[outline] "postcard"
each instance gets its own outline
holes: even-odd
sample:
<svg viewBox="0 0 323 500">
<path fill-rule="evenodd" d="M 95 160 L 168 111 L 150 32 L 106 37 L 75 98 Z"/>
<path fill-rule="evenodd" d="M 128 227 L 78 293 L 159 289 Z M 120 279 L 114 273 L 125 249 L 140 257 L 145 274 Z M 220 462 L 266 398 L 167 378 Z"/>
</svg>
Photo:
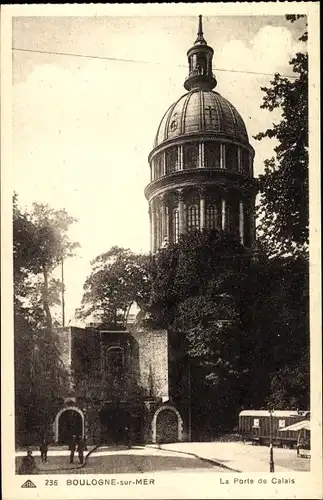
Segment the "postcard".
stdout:
<svg viewBox="0 0 323 500">
<path fill-rule="evenodd" d="M 320 286 L 319 39 L 319 2 L 232 3 L 9 5 L 1 7 L 1 72 L 2 346 L 2 468 L 3 499 L 226 498 L 322 498 L 321 290 Z"/>
</svg>

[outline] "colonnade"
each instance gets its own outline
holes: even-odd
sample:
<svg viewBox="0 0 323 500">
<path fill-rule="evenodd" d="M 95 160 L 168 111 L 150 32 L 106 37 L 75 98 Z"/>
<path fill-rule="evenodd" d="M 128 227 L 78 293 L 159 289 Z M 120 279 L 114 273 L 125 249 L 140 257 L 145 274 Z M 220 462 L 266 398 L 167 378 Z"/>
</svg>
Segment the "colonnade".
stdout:
<svg viewBox="0 0 323 500">
<path fill-rule="evenodd" d="M 246 198 L 242 196 L 234 196 L 239 201 L 232 204 L 232 200 L 224 193 L 214 199 L 206 194 L 205 190 L 201 189 L 197 198 L 193 200 L 186 196 L 184 189 L 179 189 L 175 191 L 177 201 L 173 202 L 167 194 L 154 197 L 149 204 L 150 230 L 150 247 L 152 253 L 169 243 L 176 242 L 179 236 L 189 230 L 190 226 L 200 230 L 210 226 L 225 231 L 231 231 L 233 218 L 237 222 L 235 230 L 239 235 L 240 242 L 247 247 L 251 247 L 255 240 L 255 228 L 254 199 Z M 214 221 L 207 220 L 207 212 L 210 207 L 215 207 Z M 194 206 L 193 210 L 198 218 L 189 224 L 189 208 Z M 246 232 L 248 233 L 247 239 Z"/>
<path fill-rule="evenodd" d="M 167 174 L 166 150 L 158 153 L 151 161 L 151 181 L 155 180 Z M 237 150 L 237 171 L 252 176 L 252 164 L 253 160 L 252 156 L 248 151 L 248 164 L 244 166 L 243 161 L 242 147 L 236 144 Z M 172 171 L 180 171 L 189 168 L 185 165 L 184 158 L 184 151 L 185 143 L 171 147 L 177 149 L 177 159 L 172 167 Z M 188 143 L 187 146 L 192 146 L 196 145 L 198 151 L 196 168 L 205 168 L 207 164 L 205 153 L 205 142 L 200 141 L 195 143 Z M 219 163 L 218 165 L 220 169 L 225 169 L 230 170 L 230 165 L 227 164 L 226 157 L 226 143 L 213 142 L 213 144 L 219 144 Z M 232 142 L 228 144 L 232 147 Z"/>
</svg>

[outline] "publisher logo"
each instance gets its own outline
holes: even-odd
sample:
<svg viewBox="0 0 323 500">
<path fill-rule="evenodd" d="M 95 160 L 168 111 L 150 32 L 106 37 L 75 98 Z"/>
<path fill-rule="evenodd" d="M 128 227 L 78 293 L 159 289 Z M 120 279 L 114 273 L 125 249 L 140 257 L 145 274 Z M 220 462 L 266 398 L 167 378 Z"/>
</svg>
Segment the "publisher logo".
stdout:
<svg viewBox="0 0 323 500">
<path fill-rule="evenodd" d="M 36 486 L 31 480 L 27 480 L 21 487 L 22 488 L 36 488 Z"/>
</svg>

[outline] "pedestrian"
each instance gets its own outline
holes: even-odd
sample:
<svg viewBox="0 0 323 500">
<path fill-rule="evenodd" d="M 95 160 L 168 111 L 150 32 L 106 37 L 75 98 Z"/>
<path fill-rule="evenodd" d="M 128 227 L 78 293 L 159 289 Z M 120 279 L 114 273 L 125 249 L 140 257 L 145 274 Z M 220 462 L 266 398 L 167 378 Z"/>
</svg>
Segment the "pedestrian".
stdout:
<svg viewBox="0 0 323 500">
<path fill-rule="evenodd" d="M 72 439 L 69 445 L 70 455 L 70 463 L 73 464 L 74 462 L 74 456 L 77 444 L 76 436 L 74 435 L 73 434 Z"/>
<path fill-rule="evenodd" d="M 86 446 L 85 442 L 83 438 L 81 438 L 78 440 L 78 444 L 77 448 L 79 460 L 80 464 L 83 465 L 84 463 L 84 451 L 86 450 Z"/>
<path fill-rule="evenodd" d="M 40 446 L 41 457 L 41 461 L 44 463 L 48 463 L 47 462 L 48 444 L 46 439 L 43 439 Z"/>
<path fill-rule="evenodd" d="M 27 455 L 22 458 L 21 464 L 19 469 L 18 474 L 25 475 L 33 474 L 37 474 L 38 470 L 36 464 L 35 459 L 32 455 L 32 451 L 28 449 L 27 454 Z"/>
<path fill-rule="evenodd" d="M 131 448 L 131 439 L 130 430 L 128 426 L 125 426 L 125 434 L 126 444 L 129 449 Z"/>
</svg>

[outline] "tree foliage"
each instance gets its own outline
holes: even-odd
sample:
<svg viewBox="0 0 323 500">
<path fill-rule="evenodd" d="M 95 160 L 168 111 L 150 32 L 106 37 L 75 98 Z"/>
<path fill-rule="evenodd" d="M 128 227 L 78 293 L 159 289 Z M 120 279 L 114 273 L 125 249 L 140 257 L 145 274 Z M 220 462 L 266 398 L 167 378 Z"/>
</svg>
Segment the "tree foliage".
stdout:
<svg viewBox="0 0 323 500">
<path fill-rule="evenodd" d="M 271 401 L 280 407 L 307 407 L 309 390 L 308 369 L 305 361 L 298 364 L 298 381 L 300 386 L 296 392 L 292 391 L 295 368 L 309 346 L 308 309 L 308 260 L 302 255 L 285 258 L 278 257 L 269 259 L 265 254 L 260 254 L 256 262 L 232 235 L 215 231 L 204 231 L 183 235 L 177 245 L 172 245 L 160 251 L 151 262 L 152 292 L 147 307 L 151 314 L 152 323 L 159 327 L 165 327 L 174 334 L 169 338 L 181 338 L 174 348 L 177 352 L 182 348 L 184 354 L 181 361 L 185 363 L 185 353 L 192 364 L 192 379 L 194 406 L 204 413 L 206 403 L 209 407 L 209 414 L 222 414 L 221 421 L 230 425 L 231 419 L 243 407 L 263 408 Z M 210 401 L 204 403 L 206 392 Z M 180 361 L 177 355 L 176 362 Z"/>
<path fill-rule="evenodd" d="M 260 252 L 256 260 L 233 235 L 223 232 L 203 230 L 181 235 L 179 242 L 162 249 L 153 256 L 136 255 L 129 251 L 115 246 L 92 262 L 93 269 L 85 284 L 85 291 L 79 315 L 84 318 L 97 316 L 107 327 L 126 327 L 127 314 L 134 301 L 148 314 L 147 327 L 167 329 L 169 334 L 171 394 L 175 401 L 183 402 L 187 396 L 183 383 L 189 362 L 191 373 L 191 390 L 196 422 L 202 412 L 205 426 L 216 425 L 218 429 L 233 425 L 240 409 L 249 407 L 262 408 L 272 401 L 278 407 L 307 407 L 309 392 L 307 358 L 297 365 L 308 349 L 308 261 L 303 255 L 271 258 Z M 293 391 L 296 366 L 298 370 L 298 391 Z"/>
<path fill-rule="evenodd" d="M 67 232 L 70 225 L 75 221 L 63 210 L 54 210 L 46 205 L 34 204 L 31 211 L 22 210 L 19 206 L 16 194 L 13 201 L 13 238 L 14 294 L 15 364 L 15 378 L 17 429 L 17 438 L 23 442 L 33 439 L 34 432 L 39 440 L 41 433 L 45 432 L 55 410 L 55 406 L 64 392 L 67 375 L 61 361 L 52 316 L 51 308 L 59 304 L 62 283 L 51 275 L 62 259 L 72 255 L 77 245 L 69 241 Z"/>
<path fill-rule="evenodd" d="M 148 257 L 141 255 L 137 255 L 127 249 L 114 246 L 109 251 L 102 254 L 97 257 L 91 262 L 92 270 L 84 285 L 84 293 L 81 307 L 77 312 L 77 316 L 81 319 L 94 318 L 107 327 L 120 328 L 125 329 L 127 320 L 131 306 L 135 303 L 140 305 L 146 298 L 149 276 L 147 272 Z"/>
<path fill-rule="evenodd" d="M 258 215 L 259 221 L 260 237 L 268 252 L 275 255 L 291 254 L 307 250 L 309 230 L 308 158 L 308 57 L 306 51 L 307 31 L 299 38 L 304 44 L 304 52 L 299 52 L 291 59 L 290 64 L 296 79 L 286 78 L 277 73 L 269 86 L 261 88 L 264 93 L 262 108 L 270 112 L 276 109 L 281 110 L 281 119 L 279 123 L 275 123 L 265 131 L 258 134 L 255 138 L 259 140 L 266 138 L 274 139 L 278 142 L 274 150 L 275 156 L 265 161 L 265 173 L 259 176 L 261 196 Z M 286 18 L 293 22 L 304 16 L 295 16 L 291 15 Z"/>
</svg>

